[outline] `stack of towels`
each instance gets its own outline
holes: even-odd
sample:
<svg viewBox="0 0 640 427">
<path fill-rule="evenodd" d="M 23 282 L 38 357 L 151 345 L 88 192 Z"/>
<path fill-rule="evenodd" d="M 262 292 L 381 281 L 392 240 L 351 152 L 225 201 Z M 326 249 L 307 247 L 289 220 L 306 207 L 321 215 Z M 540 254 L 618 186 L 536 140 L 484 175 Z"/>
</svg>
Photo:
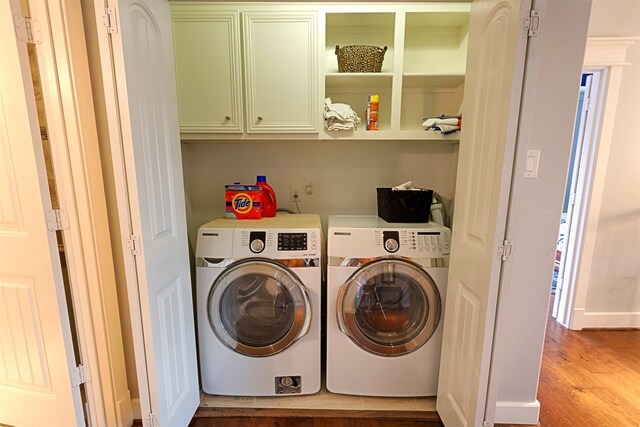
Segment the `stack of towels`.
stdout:
<svg viewBox="0 0 640 427">
<path fill-rule="evenodd" d="M 332 103 L 331 98 L 325 98 L 325 105 L 324 113 L 325 123 L 325 127 L 328 131 L 351 130 L 357 129 L 357 125 L 360 124 L 361 119 L 359 118 L 357 114 L 348 104 L 336 103 Z"/>
<path fill-rule="evenodd" d="M 424 121 L 421 125 L 427 130 L 431 130 L 438 131 L 445 135 L 461 130 L 461 124 L 462 119 L 461 115 L 454 116 L 444 115 L 444 114 L 438 117 L 431 117 L 423 119 Z"/>
</svg>

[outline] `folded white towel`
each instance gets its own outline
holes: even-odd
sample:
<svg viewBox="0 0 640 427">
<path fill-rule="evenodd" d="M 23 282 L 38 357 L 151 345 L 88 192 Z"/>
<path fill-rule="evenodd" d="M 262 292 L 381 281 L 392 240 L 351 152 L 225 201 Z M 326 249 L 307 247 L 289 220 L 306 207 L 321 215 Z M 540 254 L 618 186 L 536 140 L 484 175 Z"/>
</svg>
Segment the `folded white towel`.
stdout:
<svg viewBox="0 0 640 427">
<path fill-rule="evenodd" d="M 348 104 L 338 103 L 332 103 L 330 98 L 325 98 L 325 117 L 335 117 L 343 119 L 348 119 L 352 114 L 356 114 Z"/>
<path fill-rule="evenodd" d="M 325 121 L 325 128 L 328 130 L 352 130 L 356 129 L 358 124 L 360 123 L 360 119 L 356 120 L 342 121 L 338 121 L 329 119 Z"/>
<path fill-rule="evenodd" d="M 325 98 L 325 109 L 324 113 L 325 121 L 325 129 L 334 131 L 343 130 L 354 130 L 361 121 L 357 114 L 348 104 L 336 103 L 332 103 L 330 98 Z"/>
</svg>

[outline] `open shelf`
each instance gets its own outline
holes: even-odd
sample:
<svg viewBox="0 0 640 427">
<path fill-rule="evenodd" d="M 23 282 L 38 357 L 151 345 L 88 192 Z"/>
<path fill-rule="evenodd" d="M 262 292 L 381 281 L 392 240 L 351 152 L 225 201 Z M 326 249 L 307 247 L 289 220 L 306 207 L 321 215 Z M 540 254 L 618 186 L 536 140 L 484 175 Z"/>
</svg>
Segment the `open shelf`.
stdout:
<svg viewBox="0 0 640 427">
<path fill-rule="evenodd" d="M 369 13 L 326 13 L 325 73 L 334 73 L 338 71 L 337 58 L 335 52 L 336 45 L 342 46 L 351 45 L 371 45 L 381 47 L 387 46 L 388 50 L 386 51 L 381 72 L 393 72 L 395 13 L 380 13 L 373 12 Z"/>
<path fill-rule="evenodd" d="M 331 131 L 323 130 L 319 137 L 323 140 L 351 140 L 356 141 L 379 140 L 395 140 L 400 141 L 411 140 L 419 143 L 424 142 L 440 144 L 454 144 L 459 142 L 460 132 L 447 135 L 443 135 L 438 132 L 421 129 L 394 131 L 387 130 L 371 131 L 366 131 L 363 127 L 355 131 Z"/>
<path fill-rule="evenodd" d="M 410 12 L 406 14 L 403 73 L 452 74 L 464 74 L 466 66 L 466 58 L 468 42 L 468 26 L 469 14 L 465 12 Z"/>
</svg>

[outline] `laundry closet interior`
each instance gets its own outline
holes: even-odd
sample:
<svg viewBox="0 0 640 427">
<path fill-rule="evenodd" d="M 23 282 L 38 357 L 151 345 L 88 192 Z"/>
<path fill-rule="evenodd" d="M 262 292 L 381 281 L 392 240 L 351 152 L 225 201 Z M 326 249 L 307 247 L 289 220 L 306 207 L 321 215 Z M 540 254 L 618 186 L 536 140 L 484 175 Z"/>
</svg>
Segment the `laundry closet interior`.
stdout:
<svg viewBox="0 0 640 427">
<path fill-rule="evenodd" d="M 233 182 L 252 183 L 257 175 L 265 175 L 277 194 L 278 208 L 321 216 L 326 239 L 328 215 L 377 215 L 376 187 L 390 187 L 410 180 L 414 186 L 433 189 L 445 200 L 447 209 L 453 209 L 459 136 L 459 132 L 448 135 L 422 129 L 424 118 L 461 113 L 466 62 L 469 4 L 327 4 L 268 5 L 171 2 L 171 7 L 189 240 L 194 252 L 199 226 L 225 214 L 224 186 Z M 202 403 L 210 406 L 338 408 L 375 410 L 390 406 L 395 409 L 435 411 L 435 398 L 392 398 L 387 402 L 372 398 L 327 393 L 325 388 L 317 395 L 276 398 L 234 398 L 205 396 Z M 380 73 L 339 73 L 335 50 L 337 45 L 373 45 L 387 48 Z M 324 128 L 323 99 L 351 105 L 363 122 L 353 131 L 329 131 Z M 380 101 L 378 131 L 367 131 L 364 122 L 367 100 L 370 94 L 379 94 Z M 293 202 L 293 191 L 299 192 L 299 202 Z"/>
</svg>

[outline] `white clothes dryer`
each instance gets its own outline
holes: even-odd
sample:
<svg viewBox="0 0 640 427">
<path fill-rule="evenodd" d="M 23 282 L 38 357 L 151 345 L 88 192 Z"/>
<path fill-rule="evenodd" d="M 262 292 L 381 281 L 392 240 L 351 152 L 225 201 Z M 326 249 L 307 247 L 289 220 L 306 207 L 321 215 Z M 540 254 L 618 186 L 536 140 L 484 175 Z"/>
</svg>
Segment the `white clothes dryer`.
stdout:
<svg viewBox="0 0 640 427">
<path fill-rule="evenodd" d="M 321 340 L 320 336 L 322 233 L 319 215 L 280 215 L 259 220 L 233 220 L 221 218 L 203 225 L 198 232 L 196 255 L 196 295 L 200 366 L 203 392 L 211 394 L 245 396 L 273 396 L 287 394 L 315 394 L 320 388 L 320 370 Z"/>
<path fill-rule="evenodd" d="M 439 368 L 450 242 L 450 229 L 434 223 L 405 224 L 389 223 L 375 216 L 330 216 L 328 223 L 327 326 L 326 386 L 329 391 L 336 393 L 375 396 L 436 396 Z"/>
</svg>

